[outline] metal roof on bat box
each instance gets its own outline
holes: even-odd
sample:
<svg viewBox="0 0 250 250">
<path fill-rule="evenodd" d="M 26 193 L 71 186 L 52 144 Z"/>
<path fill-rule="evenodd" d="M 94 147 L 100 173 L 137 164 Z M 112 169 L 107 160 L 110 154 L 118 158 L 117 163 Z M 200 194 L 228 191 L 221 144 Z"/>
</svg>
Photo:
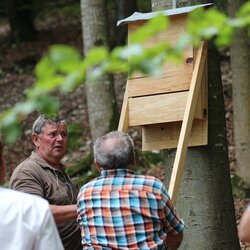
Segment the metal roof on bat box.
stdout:
<svg viewBox="0 0 250 250">
<path fill-rule="evenodd" d="M 170 16 L 187 13 L 199 8 L 205 7 L 214 4 L 212 3 L 206 3 L 208 4 L 197 5 L 179 8 L 170 9 L 162 11 L 158 11 L 154 12 L 144 13 L 136 12 L 130 16 L 117 22 L 117 26 L 121 25 L 119 24 L 124 24 L 129 22 L 146 20 L 150 19 L 161 13 L 166 16 Z"/>
</svg>

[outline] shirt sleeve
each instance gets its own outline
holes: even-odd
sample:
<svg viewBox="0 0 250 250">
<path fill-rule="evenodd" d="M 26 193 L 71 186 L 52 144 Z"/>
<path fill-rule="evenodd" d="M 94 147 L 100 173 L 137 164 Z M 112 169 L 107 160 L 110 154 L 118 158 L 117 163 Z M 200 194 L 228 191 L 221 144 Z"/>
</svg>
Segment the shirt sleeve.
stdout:
<svg viewBox="0 0 250 250">
<path fill-rule="evenodd" d="M 36 173 L 31 167 L 29 170 L 28 166 L 22 166 L 22 168 L 18 169 L 15 171 L 13 173 L 10 180 L 10 185 L 8 186 L 12 189 L 23 192 L 40 196 L 40 197 L 44 197 L 44 190 L 42 181 L 40 177 L 39 178 L 39 173 Z"/>
<path fill-rule="evenodd" d="M 180 217 L 176 211 L 176 210 L 173 204 L 165 187 L 163 185 L 162 190 L 162 198 L 164 213 L 165 218 L 164 219 L 165 230 L 167 234 L 176 234 L 181 233 L 184 229 L 184 222 Z"/>
</svg>

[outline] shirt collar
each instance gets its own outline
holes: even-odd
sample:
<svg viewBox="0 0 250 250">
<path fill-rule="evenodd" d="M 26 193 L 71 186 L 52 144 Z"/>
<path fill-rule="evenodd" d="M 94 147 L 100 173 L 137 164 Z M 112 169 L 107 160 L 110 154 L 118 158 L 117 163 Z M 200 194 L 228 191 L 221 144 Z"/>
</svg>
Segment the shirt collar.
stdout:
<svg viewBox="0 0 250 250">
<path fill-rule="evenodd" d="M 49 168 L 53 170 L 54 172 L 54 170 L 58 171 L 58 170 L 54 168 L 50 165 L 42 158 L 34 151 L 33 151 L 31 155 L 31 158 L 35 160 L 42 168 Z M 60 165 L 60 166 L 63 172 L 65 171 L 65 166 L 61 164 Z"/>
<path fill-rule="evenodd" d="M 115 175 L 124 175 L 131 174 L 135 174 L 135 172 L 129 169 L 105 169 L 107 170 L 102 170 L 101 173 L 102 176 Z"/>
</svg>

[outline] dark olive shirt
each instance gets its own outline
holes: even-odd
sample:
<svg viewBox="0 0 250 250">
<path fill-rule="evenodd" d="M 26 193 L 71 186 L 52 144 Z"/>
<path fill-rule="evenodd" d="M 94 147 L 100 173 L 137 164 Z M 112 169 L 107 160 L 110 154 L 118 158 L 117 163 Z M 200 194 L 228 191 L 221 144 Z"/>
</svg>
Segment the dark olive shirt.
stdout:
<svg viewBox="0 0 250 250">
<path fill-rule="evenodd" d="M 63 165 L 61 165 L 61 171 L 56 170 L 52 167 L 36 153 L 32 152 L 31 156 L 20 164 L 16 168 L 13 173 L 10 180 L 10 188 L 20 191 L 40 196 L 47 200 L 51 205 L 69 205 L 76 204 L 78 191 L 72 183 L 70 179 L 63 169 L 65 169 Z M 63 243 L 65 250 L 78 250 L 82 249 L 81 242 L 81 237 L 79 228 L 75 220 L 56 225 Z"/>
</svg>

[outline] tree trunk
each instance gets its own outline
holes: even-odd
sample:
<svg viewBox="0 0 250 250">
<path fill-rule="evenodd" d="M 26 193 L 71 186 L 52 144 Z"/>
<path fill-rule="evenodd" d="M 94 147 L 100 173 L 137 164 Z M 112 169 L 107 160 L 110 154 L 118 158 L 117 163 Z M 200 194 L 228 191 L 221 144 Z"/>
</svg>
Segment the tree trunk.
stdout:
<svg viewBox="0 0 250 250">
<path fill-rule="evenodd" d="M 249 75 L 250 67 L 250 49 L 249 38 L 247 35 L 247 30 L 237 30 L 234 36 L 234 40 L 231 46 L 231 57 L 232 79 L 233 106 L 234 122 L 234 137 L 236 153 L 236 160 L 237 164 L 236 173 L 243 179 L 246 184 L 250 187 L 250 168 L 249 164 L 250 160 L 250 114 L 249 110 L 250 102 L 250 73 Z M 239 9 L 239 7 L 245 3 L 245 0 L 237 0 L 239 1 L 229 0 L 230 8 L 229 8 L 231 16 L 235 16 L 235 12 Z"/>
<path fill-rule="evenodd" d="M 174 1 L 170 0 L 151 0 L 152 11 L 159 11 L 163 10 L 170 9 L 173 7 L 172 2 Z"/>
<path fill-rule="evenodd" d="M 25 41 L 30 41 L 35 39 L 36 38 L 36 34 L 34 26 L 34 21 L 35 15 L 34 11 L 33 0 L 6 0 L 7 11 L 7 15 L 9 20 L 9 22 L 11 29 L 11 39 L 10 37 L 11 42 L 19 43 Z"/>
<path fill-rule="evenodd" d="M 194 147 L 188 148 L 180 189 L 177 202 L 177 210 L 184 219 L 187 227 L 184 232 L 184 239 L 181 245 L 180 249 L 191 249 L 193 250 L 208 249 L 233 249 L 235 250 L 240 249 L 237 231 L 230 177 L 229 163 L 228 158 L 226 133 L 224 104 L 219 57 L 217 50 L 210 44 L 208 47 L 208 105 L 208 146 Z M 176 150 L 165 150 L 165 158 L 166 170 L 165 175 L 166 183 L 169 183 L 175 156 Z M 179 1 L 177 1 L 177 8 L 179 5 Z M 157 9 L 161 9 L 159 5 Z"/>
<path fill-rule="evenodd" d="M 118 27 L 116 26 L 116 22 L 127 17 L 131 15 L 136 11 L 137 11 L 137 3 L 135 0 L 131 1 L 123 0 L 116 0 L 115 3 L 116 8 L 116 12 L 115 33 L 115 46 L 119 45 L 123 45 L 126 44 L 127 38 L 127 27 L 126 25 L 122 25 Z"/>
<path fill-rule="evenodd" d="M 86 91 L 88 111 L 89 120 L 91 132 L 92 140 L 95 142 L 96 138 L 117 127 L 117 123 L 118 119 L 117 114 L 118 114 L 113 83 L 111 75 L 106 75 L 97 81 L 91 82 L 89 76 L 93 69 L 89 69 L 87 74 L 86 81 Z M 85 0 L 81 0 L 81 11 L 83 35 L 83 40 L 84 54 L 86 55 L 88 51 L 94 47 L 101 46 L 108 46 L 108 35 L 106 1 L 94 0 L 89 1 Z"/>
</svg>

